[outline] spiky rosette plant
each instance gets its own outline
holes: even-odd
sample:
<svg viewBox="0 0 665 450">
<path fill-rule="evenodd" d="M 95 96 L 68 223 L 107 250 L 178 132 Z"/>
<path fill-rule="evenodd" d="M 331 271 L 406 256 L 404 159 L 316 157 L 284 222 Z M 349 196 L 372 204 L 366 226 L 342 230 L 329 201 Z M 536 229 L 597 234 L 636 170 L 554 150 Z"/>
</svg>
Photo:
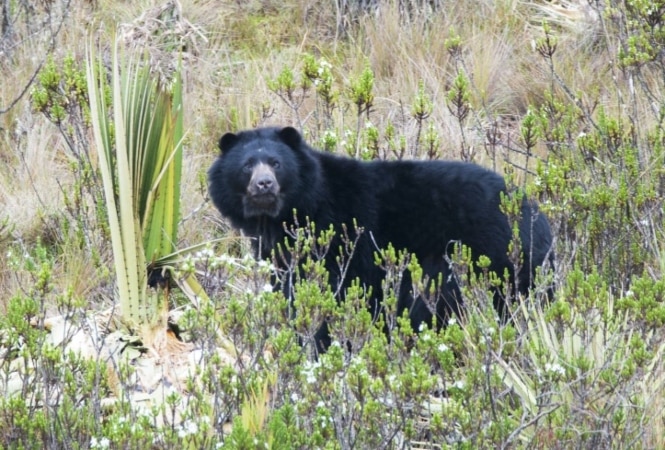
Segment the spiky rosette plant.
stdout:
<svg viewBox="0 0 665 450">
<path fill-rule="evenodd" d="M 175 72 L 170 83 L 164 83 L 152 74 L 145 57 L 124 55 L 115 47 L 112 59 L 110 84 L 102 62 L 90 45 L 87 64 L 87 76 L 91 115 L 105 195 L 117 282 L 121 321 L 130 332 L 138 334 L 145 346 L 159 349 L 164 342 L 168 309 L 168 283 L 159 283 L 153 288 L 148 285 L 148 268 L 155 273 L 173 274 L 171 266 L 176 250 L 182 164 L 183 118 L 182 85 L 179 71 Z M 194 276 L 177 281 L 184 285 L 186 293 L 202 294 Z"/>
</svg>

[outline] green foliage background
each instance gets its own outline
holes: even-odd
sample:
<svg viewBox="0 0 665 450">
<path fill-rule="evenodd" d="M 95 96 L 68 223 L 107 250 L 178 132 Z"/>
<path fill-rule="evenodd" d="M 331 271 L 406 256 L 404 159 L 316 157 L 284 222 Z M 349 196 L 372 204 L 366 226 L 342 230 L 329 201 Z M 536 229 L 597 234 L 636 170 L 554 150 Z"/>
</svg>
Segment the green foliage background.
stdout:
<svg viewBox="0 0 665 450">
<path fill-rule="evenodd" d="M 0 141 L 0 388 L 9 394 L 0 399 L 0 446 L 12 448 L 651 448 L 665 447 L 663 255 L 665 4 L 661 1 L 405 1 L 204 1 L 161 4 L 114 2 L 75 4 L 64 0 L 40 3 L 2 1 Z M 489 274 L 464 277 L 470 261 L 462 250 L 455 257 L 469 313 L 464 323 L 449 324 L 441 333 L 394 328 L 389 341 L 368 316 L 360 288 L 350 290 L 346 304 L 335 305 L 319 261 L 312 257 L 307 275 L 297 284 L 296 319 L 291 321 L 286 300 L 266 287 L 270 267 L 247 258 L 248 243 L 232 232 L 206 200 L 205 172 L 216 154 L 216 141 L 223 132 L 267 124 L 297 125 L 316 147 L 358 158 L 446 158 L 471 160 L 497 170 L 538 199 L 551 222 L 556 239 L 557 267 L 552 279 L 540 279 L 531 298 L 515 306 L 512 326 L 497 325 L 487 290 L 497 279 Z M 220 243 L 192 255 L 178 267 L 183 277 L 194 272 L 213 302 L 196 306 L 175 294 L 171 305 L 183 339 L 193 344 L 200 369 L 158 408 L 141 410 L 124 394 L 135 388 L 136 359 L 116 368 L 66 352 L 66 346 L 40 327 L 46 318 L 61 313 L 85 329 L 92 313 L 109 308 L 114 302 L 113 268 L 106 215 L 85 98 L 85 45 L 91 33 L 110 56 L 112 32 L 117 31 L 124 46 L 148 51 L 153 72 L 167 83 L 175 64 L 182 60 L 186 139 L 184 147 L 178 248 L 225 237 Z M 330 317 L 334 337 L 353 346 L 349 355 L 341 344 L 316 361 L 304 346 L 322 317 Z M 386 280 L 387 307 L 394 307 L 399 272 L 415 262 L 386 249 L 380 263 L 397 275 Z M 299 249 L 326 248 L 327 238 L 303 234 Z M 554 303 L 545 309 L 540 301 L 549 282 L 558 284 Z M 388 314 L 389 327 L 403 320 Z"/>
</svg>

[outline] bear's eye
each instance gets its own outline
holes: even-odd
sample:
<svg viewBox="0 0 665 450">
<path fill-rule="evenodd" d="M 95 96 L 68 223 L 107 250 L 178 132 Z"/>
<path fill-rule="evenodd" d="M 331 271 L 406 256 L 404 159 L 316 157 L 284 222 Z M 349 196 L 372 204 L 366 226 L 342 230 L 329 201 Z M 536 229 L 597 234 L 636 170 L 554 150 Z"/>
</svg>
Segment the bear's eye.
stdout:
<svg viewBox="0 0 665 450">
<path fill-rule="evenodd" d="M 244 173 L 251 173 L 252 171 L 253 165 L 254 165 L 252 161 L 249 161 L 245 163 L 242 169 Z"/>
<path fill-rule="evenodd" d="M 270 164 L 274 169 L 276 169 L 280 168 L 280 162 L 276 160 L 272 160 L 271 159 Z"/>
</svg>

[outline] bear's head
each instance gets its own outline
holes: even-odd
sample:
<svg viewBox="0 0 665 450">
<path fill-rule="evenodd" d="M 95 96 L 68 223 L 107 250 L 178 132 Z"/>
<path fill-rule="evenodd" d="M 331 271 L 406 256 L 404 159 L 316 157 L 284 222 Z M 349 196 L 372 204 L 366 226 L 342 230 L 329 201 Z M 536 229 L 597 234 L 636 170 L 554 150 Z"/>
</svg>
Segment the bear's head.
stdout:
<svg viewBox="0 0 665 450">
<path fill-rule="evenodd" d="M 224 206 L 229 206 L 233 213 L 238 214 L 241 206 L 243 219 L 264 216 L 275 218 L 282 214 L 285 204 L 290 205 L 289 198 L 298 194 L 301 166 L 300 162 L 302 139 L 299 133 L 293 127 L 279 128 L 268 128 L 245 131 L 238 133 L 227 133 L 222 136 L 219 142 L 221 154 L 218 164 L 219 171 L 215 173 L 215 165 L 210 173 L 211 194 L 217 207 L 225 214 L 215 197 L 216 183 L 224 184 L 225 190 L 241 203 L 234 206 L 228 205 L 229 199 L 223 200 Z"/>
</svg>

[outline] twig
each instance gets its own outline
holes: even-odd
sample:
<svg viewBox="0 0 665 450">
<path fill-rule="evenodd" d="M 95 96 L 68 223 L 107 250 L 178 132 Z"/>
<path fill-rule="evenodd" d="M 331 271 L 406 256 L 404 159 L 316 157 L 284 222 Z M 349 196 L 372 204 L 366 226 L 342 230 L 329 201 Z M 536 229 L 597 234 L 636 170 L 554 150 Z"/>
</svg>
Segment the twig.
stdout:
<svg viewBox="0 0 665 450">
<path fill-rule="evenodd" d="M 54 50 L 56 43 L 56 38 L 62 29 L 72 0 L 70 0 L 65 3 L 63 10 L 63 14 L 55 32 L 51 34 L 51 42 L 45 54 L 27 83 L 21 91 L 18 96 L 13 99 L 6 108 L 0 109 L 0 115 L 7 113 L 22 99 L 34 82 L 39 72 L 40 72 L 48 57 Z"/>
</svg>

